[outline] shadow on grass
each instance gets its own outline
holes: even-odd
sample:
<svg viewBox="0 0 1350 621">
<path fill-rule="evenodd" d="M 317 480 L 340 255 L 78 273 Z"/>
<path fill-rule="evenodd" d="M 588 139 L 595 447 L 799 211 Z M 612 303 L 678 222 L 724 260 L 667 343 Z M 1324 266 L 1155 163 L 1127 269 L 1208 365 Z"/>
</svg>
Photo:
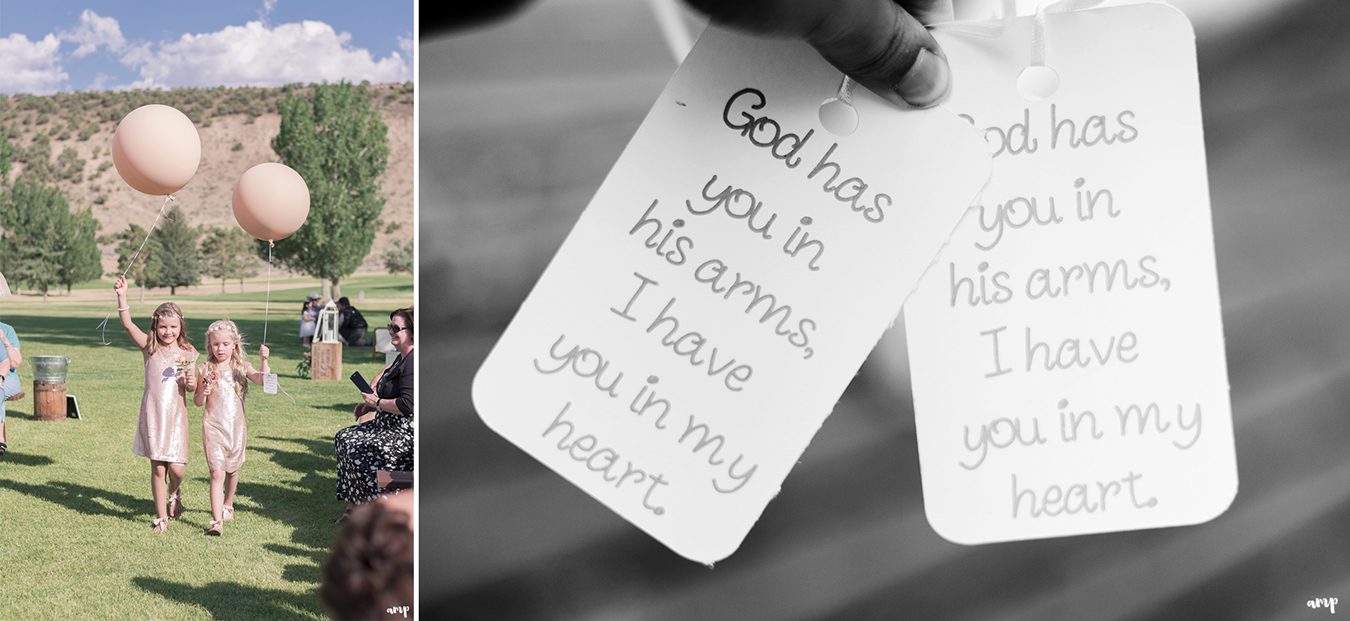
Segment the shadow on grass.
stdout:
<svg viewBox="0 0 1350 621">
<path fill-rule="evenodd" d="M 85 515 L 107 515 L 134 521 L 150 514 L 150 507 L 153 503 L 141 498 L 88 486 L 64 482 L 55 482 L 39 485 L 34 485 L 0 479 L 0 486 L 59 505 Z"/>
<path fill-rule="evenodd" d="M 301 478 L 291 485 L 249 484 L 245 495 L 258 512 L 292 527 L 291 545 L 268 544 L 268 549 L 297 558 L 297 563 L 285 566 L 282 578 L 294 582 L 318 584 L 320 577 L 320 565 L 326 557 L 336 531 L 333 521 L 340 513 L 343 506 L 335 497 L 335 464 L 331 440 L 270 437 L 263 436 L 258 439 L 298 445 L 299 450 L 252 446 L 249 450 L 266 455 L 273 464 L 300 474 Z"/>
<path fill-rule="evenodd" d="M 345 401 L 325 406 L 315 405 L 310 405 L 308 406 L 314 409 L 327 410 L 332 410 L 349 414 L 354 412 L 356 401 Z M 332 448 L 330 444 L 329 448 L 331 452 Z M 354 418 L 352 424 L 354 424 Z"/>
<path fill-rule="evenodd" d="M 303 487 L 309 477 L 319 472 L 334 473 L 336 469 L 332 439 L 324 440 L 305 438 L 291 438 L 262 436 L 258 439 L 300 445 L 304 451 L 292 451 L 269 447 L 250 447 L 250 450 L 268 454 L 271 462 L 302 475 L 300 483 Z"/>
<path fill-rule="evenodd" d="M 24 466 L 42 466 L 51 465 L 55 463 L 53 459 L 44 455 L 30 455 L 22 453 L 16 453 L 11 450 L 2 457 L 0 457 L 0 463 Z"/>
<path fill-rule="evenodd" d="M 87 317 L 65 317 L 45 315 L 19 315 L 6 313 L 3 317 L 3 321 L 13 326 L 20 339 L 21 348 L 30 342 L 46 345 L 61 345 L 81 347 L 88 347 L 100 342 L 100 331 L 97 326 L 100 320 Z M 116 323 L 117 319 L 114 315 L 110 320 L 106 336 L 116 345 L 134 352 L 135 348 Z M 144 326 L 148 323 L 148 319 L 140 322 Z M 91 309 L 91 313 L 104 311 Z"/>
<path fill-rule="evenodd" d="M 276 544 L 265 544 L 264 548 L 275 553 L 295 557 L 301 560 L 301 563 L 288 565 L 283 569 L 282 578 L 290 582 L 319 584 L 321 577 L 321 567 L 329 553 L 329 548 L 306 548 Z"/>
<path fill-rule="evenodd" d="M 204 608 L 215 619 L 290 619 L 300 617 L 325 618 L 324 612 L 316 594 L 299 594 L 273 589 L 264 589 L 226 582 L 215 582 L 202 586 L 183 584 L 152 577 L 137 577 L 132 579 L 133 584 L 145 591 L 159 595 L 167 599 Z"/>
</svg>

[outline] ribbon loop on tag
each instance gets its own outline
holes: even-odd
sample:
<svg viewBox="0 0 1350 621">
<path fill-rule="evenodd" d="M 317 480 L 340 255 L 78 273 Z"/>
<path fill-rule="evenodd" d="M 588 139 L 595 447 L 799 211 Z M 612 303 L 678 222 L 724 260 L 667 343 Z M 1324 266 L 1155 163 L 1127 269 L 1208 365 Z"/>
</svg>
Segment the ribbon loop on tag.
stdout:
<svg viewBox="0 0 1350 621">
<path fill-rule="evenodd" d="M 1059 0 L 1049 4 L 1039 3 L 1035 16 L 1034 28 L 1031 45 L 1032 47 L 1030 67 L 1046 66 L 1047 48 L 1047 34 L 1046 19 L 1049 14 L 1068 12 L 1090 8 L 1101 4 L 1103 0 Z"/>
</svg>

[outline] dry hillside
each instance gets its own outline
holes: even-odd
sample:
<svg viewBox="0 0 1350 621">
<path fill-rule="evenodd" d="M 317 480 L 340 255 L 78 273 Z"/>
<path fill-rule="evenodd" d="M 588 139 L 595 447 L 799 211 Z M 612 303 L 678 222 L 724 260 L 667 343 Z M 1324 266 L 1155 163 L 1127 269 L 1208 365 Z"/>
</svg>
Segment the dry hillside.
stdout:
<svg viewBox="0 0 1350 621">
<path fill-rule="evenodd" d="M 101 224 L 100 235 L 124 229 L 131 221 L 149 228 L 163 200 L 137 192 L 122 181 L 111 161 L 111 141 L 118 121 L 135 107 L 150 103 L 168 104 L 184 112 L 196 124 L 202 143 L 202 160 L 194 179 L 174 196 L 194 225 L 234 225 L 229 199 L 237 177 L 254 164 L 278 160 L 270 145 L 281 121 L 275 107 L 283 88 L 220 88 L 208 89 L 67 93 L 41 97 L 26 95 L 0 97 L 0 123 L 8 127 L 15 154 L 9 182 L 27 169 L 49 167 L 39 175 L 62 189 L 73 210 L 91 206 Z M 379 256 L 393 239 L 413 237 L 413 96 L 411 83 L 372 85 L 373 101 L 379 106 L 388 129 L 390 156 L 380 185 L 386 201 L 378 235 L 362 269 L 383 269 Z M 104 247 L 104 267 L 111 272 L 116 266 L 111 247 Z"/>
</svg>

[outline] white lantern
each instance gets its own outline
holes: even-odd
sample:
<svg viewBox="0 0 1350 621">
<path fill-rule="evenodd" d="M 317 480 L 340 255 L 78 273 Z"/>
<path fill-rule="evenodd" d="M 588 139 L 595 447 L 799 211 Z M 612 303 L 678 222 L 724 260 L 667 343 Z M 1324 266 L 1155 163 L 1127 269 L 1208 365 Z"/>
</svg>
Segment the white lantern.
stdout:
<svg viewBox="0 0 1350 621">
<path fill-rule="evenodd" d="M 338 322 L 338 311 L 334 302 L 330 300 L 320 311 L 314 339 L 316 342 L 331 343 L 335 343 L 339 342 Z"/>
</svg>

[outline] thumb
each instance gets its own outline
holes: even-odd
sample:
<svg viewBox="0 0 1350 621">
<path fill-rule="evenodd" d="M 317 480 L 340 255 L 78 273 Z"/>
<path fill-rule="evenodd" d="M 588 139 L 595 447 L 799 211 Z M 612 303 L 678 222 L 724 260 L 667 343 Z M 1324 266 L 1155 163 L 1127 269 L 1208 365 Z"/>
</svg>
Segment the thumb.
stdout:
<svg viewBox="0 0 1350 621">
<path fill-rule="evenodd" d="M 917 18 L 892 0 L 687 0 L 719 23 L 765 34 L 793 36 L 806 40 L 831 64 L 881 97 L 896 104 L 924 108 L 938 104 L 950 92 L 951 78 L 948 63 L 937 42 Z M 920 14 L 928 19 L 940 13 L 928 7 L 939 2 L 910 0 Z"/>
</svg>

